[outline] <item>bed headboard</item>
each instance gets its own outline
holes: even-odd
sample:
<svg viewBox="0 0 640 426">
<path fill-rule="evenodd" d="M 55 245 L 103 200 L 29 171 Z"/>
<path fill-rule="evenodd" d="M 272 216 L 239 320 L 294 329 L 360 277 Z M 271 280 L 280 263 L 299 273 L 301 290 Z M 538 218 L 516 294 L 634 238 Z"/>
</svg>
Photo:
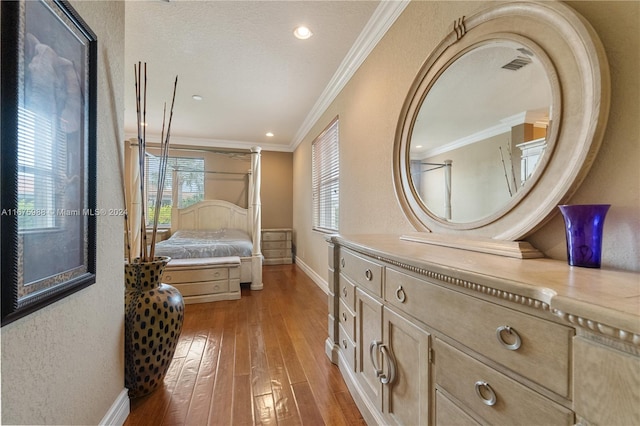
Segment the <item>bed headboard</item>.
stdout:
<svg viewBox="0 0 640 426">
<path fill-rule="evenodd" d="M 248 210 L 226 201 L 220 200 L 205 200 L 185 208 L 173 208 L 172 211 L 171 227 L 173 231 L 178 230 L 212 230 L 224 228 L 230 228 L 244 230 L 247 234 L 252 235 L 252 222 Z"/>
</svg>

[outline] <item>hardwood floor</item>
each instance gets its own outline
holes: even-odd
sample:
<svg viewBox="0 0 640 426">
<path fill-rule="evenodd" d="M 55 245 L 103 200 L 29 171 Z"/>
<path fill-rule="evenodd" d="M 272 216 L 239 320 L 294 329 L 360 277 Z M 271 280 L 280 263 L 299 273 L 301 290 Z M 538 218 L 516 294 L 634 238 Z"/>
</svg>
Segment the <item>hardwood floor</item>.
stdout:
<svg viewBox="0 0 640 426">
<path fill-rule="evenodd" d="M 336 366 L 331 363 L 324 353 L 324 343 L 327 336 L 327 297 L 307 275 L 294 265 L 275 265 L 263 267 L 263 291 L 253 291 L 243 288 L 241 300 L 187 305 L 182 333 L 174 357 L 162 386 L 151 394 L 131 401 L 131 411 L 124 426 L 145 425 L 359 425 L 365 424 Z"/>
</svg>

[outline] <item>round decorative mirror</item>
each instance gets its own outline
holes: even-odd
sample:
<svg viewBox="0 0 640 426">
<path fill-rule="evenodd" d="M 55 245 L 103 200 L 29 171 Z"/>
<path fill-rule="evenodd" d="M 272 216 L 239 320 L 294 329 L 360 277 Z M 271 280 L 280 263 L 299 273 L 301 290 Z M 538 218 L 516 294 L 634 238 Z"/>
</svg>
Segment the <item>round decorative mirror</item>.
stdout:
<svg viewBox="0 0 640 426">
<path fill-rule="evenodd" d="M 411 135 L 409 148 L 410 184 L 424 206 L 439 219 L 461 224 L 479 222 L 490 218 L 531 187 L 535 178 L 534 171 L 552 151 L 553 140 L 547 140 L 553 110 L 559 111 L 559 93 L 552 94 L 552 87 L 558 88 L 557 79 L 548 59 L 542 59 L 543 52 L 514 40 L 488 40 L 474 46 L 450 63 L 433 83 L 418 110 Z"/>
<path fill-rule="evenodd" d="M 410 90 L 400 115 L 394 147 L 394 183 L 401 206 L 416 230 L 508 241 L 520 240 L 546 222 L 555 210 L 571 196 L 586 174 L 600 145 L 609 109 L 609 77 L 606 56 L 599 40 L 590 26 L 572 9 L 559 2 L 514 2 L 497 6 L 467 19 L 461 18 L 455 22 L 453 30 L 425 61 Z"/>
</svg>

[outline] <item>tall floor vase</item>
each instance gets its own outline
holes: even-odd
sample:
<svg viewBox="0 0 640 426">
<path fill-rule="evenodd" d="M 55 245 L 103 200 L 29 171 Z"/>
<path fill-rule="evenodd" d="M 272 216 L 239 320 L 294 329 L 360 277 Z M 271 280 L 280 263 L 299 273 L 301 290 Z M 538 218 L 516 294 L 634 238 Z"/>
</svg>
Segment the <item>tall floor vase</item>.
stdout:
<svg viewBox="0 0 640 426">
<path fill-rule="evenodd" d="M 175 287 L 161 283 L 163 271 L 170 259 L 169 257 L 157 257 L 149 262 L 141 262 L 137 259 L 130 263 L 125 263 L 125 279 L 126 283 L 125 300 L 125 385 L 129 390 L 129 396 L 134 398 L 146 395 L 161 385 L 174 354 L 182 328 L 184 309 L 183 297 Z"/>
</svg>

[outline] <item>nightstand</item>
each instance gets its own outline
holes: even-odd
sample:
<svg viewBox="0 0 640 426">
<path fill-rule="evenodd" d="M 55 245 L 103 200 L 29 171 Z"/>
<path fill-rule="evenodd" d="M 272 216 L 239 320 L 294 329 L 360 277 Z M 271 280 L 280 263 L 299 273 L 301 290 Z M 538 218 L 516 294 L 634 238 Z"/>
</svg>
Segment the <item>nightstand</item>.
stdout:
<svg viewBox="0 0 640 426">
<path fill-rule="evenodd" d="M 292 229 L 288 228 L 278 228 L 276 229 L 262 229 L 261 248 L 264 258 L 263 265 L 292 264 Z"/>
</svg>

